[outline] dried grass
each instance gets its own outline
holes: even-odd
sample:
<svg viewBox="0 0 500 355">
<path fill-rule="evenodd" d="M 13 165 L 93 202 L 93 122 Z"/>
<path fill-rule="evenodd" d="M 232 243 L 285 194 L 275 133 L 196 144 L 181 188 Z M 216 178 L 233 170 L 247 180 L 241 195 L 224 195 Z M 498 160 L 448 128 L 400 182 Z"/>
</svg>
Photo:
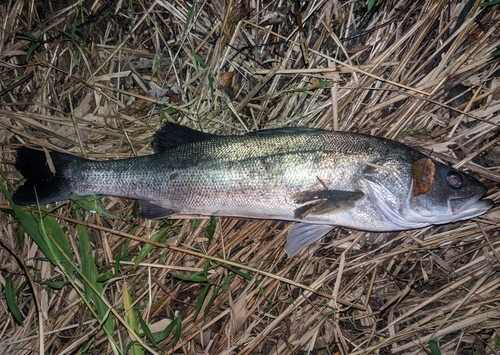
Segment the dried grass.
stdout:
<svg viewBox="0 0 500 355">
<path fill-rule="evenodd" d="M 9 191 L 22 182 L 12 165 L 15 147 L 34 145 L 97 159 L 119 158 L 150 153 L 151 137 L 165 119 L 217 134 L 242 133 L 250 130 L 289 126 L 303 126 L 359 132 L 397 139 L 475 174 L 488 184 L 490 199 L 500 200 L 500 78 L 499 61 L 490 56 L 500 47 L 500 6 L 480 7 L 480 1 L 384 1 L 367 14 L 363 2 L 331 1 L 286 2 L 180 1 L 10 1 L 0 3 L 0 153 Z M 442 354 L 494 354 L 500 350 L 500 239 L 498 206 L 475 220 L 398 233 L 370 233 L 341 229 L 289 261 L 283 251 L 289 223 L 219 218 L 211 244 L 206 237 L 210 219 L 188 217 L 165 223 L 131 218 L 133 201 L 105 196 L 105 207 L 121 218 L 112 219 L 85 211 L 80 222 L 70 204 L 53 211 L 73 248 L 75 265 L 81 265 L 79 225 L 89 233 L 99 274 L 113 275 L 104 284 L 103 296 L 113 307 L 115 349 L 77 291 L 82 279 L 58 289 L 45 285 L 45 280 L 62 279 L 60 270 L 45 259 L 35 243 L 24 235 L 6 200 L 2 195 L 1 239 L 0 349 L 3 354 L 49 353 L 54 354 L 141 352 L 132 333 L 143 334 L 139 315 L 155 336 L 175 321 L 172 333 L 154 346 L 145 336 L 139 342 L 147 345 L 150 353 L 217 354 L 401 354 L 428 354 L 437 339 Z M 15 322 L 4 297 L 8 278 L 18 293 L 14 296 L 24 317 L 22 324 Z M 133 264 L 154 234 L 166 230 L 165 238 L 150 249 L 136 269 Z M 191 275 L 205 271 L 206 281 L 184 282 L 176 274 Z"/>
</svg>

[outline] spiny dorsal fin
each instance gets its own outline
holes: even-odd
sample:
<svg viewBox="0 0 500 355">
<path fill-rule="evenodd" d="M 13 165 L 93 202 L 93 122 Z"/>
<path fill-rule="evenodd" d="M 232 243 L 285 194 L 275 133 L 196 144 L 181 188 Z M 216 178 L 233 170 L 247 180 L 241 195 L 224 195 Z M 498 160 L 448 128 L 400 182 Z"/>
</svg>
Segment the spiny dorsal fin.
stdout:
<svg viewBox="0 0 500 355">
<path fill-rule="evenodd" d="M 247 133 L 247 135 L 266 135 L 283 134 L 298 133 L 303 132 L 301 133 L 307 132 L 322 131 L 314 128 L 302 127 L 285 127 L 283 128 L 277 128 L 260 130 Z"/>
<path fill-rule="evenodd" d="M 167 122 L 155 135 L 152 145 L 154 153 L 159 153 L 184 144 L 202 141 L 211 138 L 216 137 L 216 135 L 206 133 L 173 123 Z"/>
</svg>

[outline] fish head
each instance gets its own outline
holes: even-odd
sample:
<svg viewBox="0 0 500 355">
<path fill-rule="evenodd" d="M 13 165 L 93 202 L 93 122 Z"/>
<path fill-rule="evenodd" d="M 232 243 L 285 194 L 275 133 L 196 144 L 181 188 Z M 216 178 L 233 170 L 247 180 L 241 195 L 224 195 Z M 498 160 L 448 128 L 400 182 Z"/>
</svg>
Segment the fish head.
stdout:
<svg viewBox="0 0 500 355">
<path fill-rule="evenodd" d="M 412 171 L 412 183 L 407 198 L 407 210 L 406 217 L 412 221 L 433 224 L 439 224 L 448 223 L 471 218 L 483 214 L 492 206 L 493 202 L 487 199 L 481 199 L 488 190 L 483 184 L 473 177 L 464 173 L 428 158 L 423 158 L 433 166 L 431 170 L 420 174 Z M 427 177 L 432 175 L 432 183 L 428 184 L 422 189 L 418 182 Z"/>
<path fill-rule="evenodd" d="M 392 228 L 402 230 L 420 228 L 433 224 L 444 224 L 472 218 L 484 213 L 494 204 L 491 200 L 481 199 L 488 190 L 483 184 L 473 177 L 448 166 L 426 157 L 411 161 L 403 161 L 409 157 L 398 157 L 378 162 L 384 169 L 370 168 L 365 175 L 366 186 L 372 203 Z"/>
</svg>

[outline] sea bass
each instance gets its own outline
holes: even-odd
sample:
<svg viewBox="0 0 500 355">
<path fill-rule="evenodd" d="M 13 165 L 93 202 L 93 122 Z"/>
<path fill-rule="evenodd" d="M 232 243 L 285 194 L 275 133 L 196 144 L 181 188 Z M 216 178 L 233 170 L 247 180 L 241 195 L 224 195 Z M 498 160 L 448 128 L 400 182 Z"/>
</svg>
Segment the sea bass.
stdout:
<svg viewBox="0 0 500 355">
<path fill-rule="evenodd" d="M 240 136 L 220 136 L 208 134 L 168 122 L 155 136 L 152 155 L 117 160 L 95 161 L 60 152 L 50 152 L 50 165 L 44 152 L 23 147 L 18 149 L 16 167 L 27 180 L 13 196 L 14 202 L 21 205 L 45 204 L 68 199 L 71 192 L 80 195 L 102 194 L 138 199 L 141 206 L 140 216 L 152 219 L 163 218 L 175 215 L 205 215 L 287 220 L 299 222 L 291 227 L 287 237 L 286 253 L 292 257 L 337 226 L 375 232 L 407 230 L 468 219 L 486 212 L 493 204 L 491 200 L 481 199 L 487 190 L 484 185 L 474 178 L 436 161 L 399 142 L 361 134 L 302 128 L 273 129 L 255 132 Z"/>
</svg>

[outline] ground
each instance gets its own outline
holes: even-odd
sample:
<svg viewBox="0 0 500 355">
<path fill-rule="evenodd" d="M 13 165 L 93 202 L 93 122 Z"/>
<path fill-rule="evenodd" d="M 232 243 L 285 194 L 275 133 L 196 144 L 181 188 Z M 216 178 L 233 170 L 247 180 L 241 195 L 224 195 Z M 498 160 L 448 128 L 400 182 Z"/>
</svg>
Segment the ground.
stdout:
<svg viewBox="0 0 500 355">
<path fill-rule="evenodd" d="M 4 354 L 121 354 L 496 354 L 500 349 L 500 229 L 500 144 L 500 7 L 498 2 L 433 0 L 421 1 L 185 1 L 16 0 L 0 2 L 0 148 L 3 191 L 0 195 L 0 352 Z M 150 154 L 152 137 L 166 120 L 215 134 L 239 134 L 269 128 L 300 126 L 363 133 L 398 140 L 478 178 L 488 187 L 487 196 L 497 203 L 489 212 L 472 220 L 398 233 L 374 233 L 338 228 L 294 258 L 287 259 L 284 248 L 289 222 L 189 216 L 154 221 L 138 218 L 136 201 L 116 197 L 82 198 L 38 208 L 21 208 L 10 202 L 10 196 L 24 180 L 14 166 L 16 148 L 27 146 L 62 151 L 97 160 L 122 158 Z"/>
</svg>

